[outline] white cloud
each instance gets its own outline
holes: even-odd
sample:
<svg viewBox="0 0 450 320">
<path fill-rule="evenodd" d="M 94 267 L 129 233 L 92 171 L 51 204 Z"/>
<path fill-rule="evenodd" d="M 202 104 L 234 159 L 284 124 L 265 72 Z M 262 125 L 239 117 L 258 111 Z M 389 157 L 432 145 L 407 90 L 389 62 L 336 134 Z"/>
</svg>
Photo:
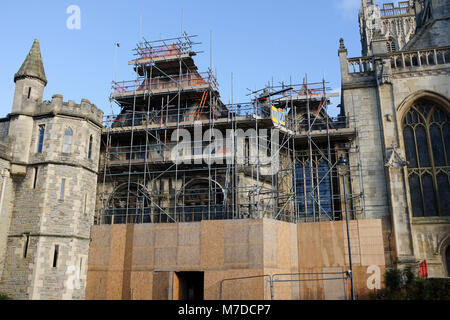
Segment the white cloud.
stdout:
<svg viewBox="0 0 450 320">
<path fill-rule="evenodd" d="M 340 11 L 342 16 L 346 18 L 351 18 L 356 16 L 361 5 L 361 0 L 335 0 L 335 5 Z"/>
</svg>

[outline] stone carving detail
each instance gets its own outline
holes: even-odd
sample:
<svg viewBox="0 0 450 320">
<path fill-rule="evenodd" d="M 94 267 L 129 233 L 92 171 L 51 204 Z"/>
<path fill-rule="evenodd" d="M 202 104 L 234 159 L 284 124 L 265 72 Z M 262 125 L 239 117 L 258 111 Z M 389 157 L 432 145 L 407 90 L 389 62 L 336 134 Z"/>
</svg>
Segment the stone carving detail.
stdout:
<svg viewBox="0 0 450 320">
<path fill-rule="evenodd" d="M 376 73 L 380 84 L 386 84 L 391 83 L 392 71 L 391 65 L 390 64 L 390 60 L 386 60 L 382 59 L 384 60 L 377 60 L 376 63 Z"/>
<path fill-rule="evenodd" d="M 393 146 L 391 148 L 387 150 L 387 156 L 385 166 L 390 168 L 397 169 L 401 169 L 408 165 L 408 163 L 401 155 L 399 151 L 399 147 Z"/>
</svg>

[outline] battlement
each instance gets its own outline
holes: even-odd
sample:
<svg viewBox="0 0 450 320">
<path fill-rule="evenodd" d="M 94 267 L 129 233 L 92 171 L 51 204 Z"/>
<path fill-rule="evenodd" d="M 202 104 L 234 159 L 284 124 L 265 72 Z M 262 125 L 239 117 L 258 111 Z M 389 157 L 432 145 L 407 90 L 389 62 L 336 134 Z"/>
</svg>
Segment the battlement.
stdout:
<svg viewBox="0 0 450 320">
<path fill-rule="evenodd" d="M 103 111 L 97 108 L 97 106 L 86 99 L 82 99 L 80 104 L 78 104 L 72 100 L 65 102 L 63 100 L 63 96 L 59 94 L 52 95 L 52 101 L 45 101 L 36 106 L 35 112 L 31 114 L 26 114 L 32 116 L 43 116 L 48 114 L 59 115 L 64 115 L 87 119 L 91 121 L 100 126 L 102 125 L 103 117 Z M 9 115 L 15 115 L 13 113 Z"/>
</svg>

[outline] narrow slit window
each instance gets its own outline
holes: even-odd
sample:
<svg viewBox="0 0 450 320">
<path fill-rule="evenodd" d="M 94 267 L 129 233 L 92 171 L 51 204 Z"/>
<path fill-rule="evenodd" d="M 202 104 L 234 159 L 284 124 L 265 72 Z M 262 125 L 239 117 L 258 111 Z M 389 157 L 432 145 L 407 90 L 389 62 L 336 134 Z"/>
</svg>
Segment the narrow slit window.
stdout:
<svg viewBox="0 0 450 320">
<path fill-rule="evenodd" d="M 64 177 L 61 181 L 61 185 L 60 192 L 59 200 L 64 200 L 65 186 L 66 179 Z"/>
<path fill-rule="evenodd" d="M 87 210 L 87 203 L 88 197 L 87 193 L 85 193 L 84 198 L 84 207 L 83 211 L 86 216 Z"/>
<path fill-rule="evenodd" d="M 45 132 L 45 125 L 39 125 L 39 129 L 38 146 L 37 151 L 38 153 L 42 153 L 43 149 L 44 136 Z"/>
<path fill-rule="evenodd" d="M 91 134 L 89 140 L 88 155 L 88 159 L 91 159 L 92 155 L 92 150 L 93 138 Z"/>
<path fill-rule="evenodd" d="M 82 273 L 83 261 L 83 257 L 80 257 L 80 264 L 79 268 L 80 274 Z"/>
<path fill-rule="evenodd" d="M 27 99 L 30 99 L 31 95 L 31 92 L 32 88 L 30 87 L 29 86 L 28 91 Z"/>
<path fill-rule="evenodd" d="M 57 266 L 59 251 L 59 245 L 55 245 L 54 248 L 53 264 L 53 268 L 56 268 Z"/>
<path fill-rule="evenodd" d="M 27 258 L 28 249 L 29 245 L 29 239 L 30 235 L 28 234 L 24 235 L 26 236 L 24 248 L 23 254 L 23 258 Z"/>
<path fill-rule="evenodd" d="M 38 168 L 34 168 L 34 174 L 33 185 L 33 189 L 36 189 L 37 185 L 38 172 Z"/>
</svg>

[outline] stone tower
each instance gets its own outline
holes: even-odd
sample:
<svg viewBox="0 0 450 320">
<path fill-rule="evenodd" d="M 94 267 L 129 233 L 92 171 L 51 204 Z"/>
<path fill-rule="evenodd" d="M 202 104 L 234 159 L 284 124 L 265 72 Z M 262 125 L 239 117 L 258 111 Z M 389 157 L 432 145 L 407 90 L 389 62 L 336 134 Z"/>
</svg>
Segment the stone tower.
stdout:
<svg viewBox="0 0 450 320">
<path fill-rule="evenodd" d="M 7 237 L 3 271 L 0 283 L 0 291 L 16 299 L 83 299 L 90 237 L 90 228 L 93 223 L 101 127 L 103 113 L 87 100 L 83 99 L 79 105 L 72 101 L 64 102 L 62 95 L 54 95 L 51 101 L 42 101 L 44 90 L 47 83 L 40 51 L 39 43 L 36 39 L 21 68 L 15 75 L 14 79 L 16 86 L 12 111 L 9 115 L 10 172 L 13 183 L 12 206 Z"/>
<path fill-rule="evenodd" d="M 361 9 L 359 13 L 359 21 L 363 56 L 369 56 L 373 54 L 371 46 L 372 42 L 377 35 L 381 33 L 386 40 L 386 45 L 389 52 L 402 50 L 414 35 L 416 28 L 416 20 L 413 0 L 405 1 L 399 1 L 397 5 L 393 3 L 384 3 L 382 8 L 372 0 L 362 0 Z"/>
<path fill-rule="evenodd" d="M 450 1 L 446 0 L 437 1 L 429 0 L 415 0 L 415 12 L 417 24 L 416 34 L 406 46 L 404 50 L 413 50 L 425 48 L 430 48 L 442 46 L 446 46 L 450 41 L 450 33 L 448 32 L 450 29 Z"/>
</svg>

